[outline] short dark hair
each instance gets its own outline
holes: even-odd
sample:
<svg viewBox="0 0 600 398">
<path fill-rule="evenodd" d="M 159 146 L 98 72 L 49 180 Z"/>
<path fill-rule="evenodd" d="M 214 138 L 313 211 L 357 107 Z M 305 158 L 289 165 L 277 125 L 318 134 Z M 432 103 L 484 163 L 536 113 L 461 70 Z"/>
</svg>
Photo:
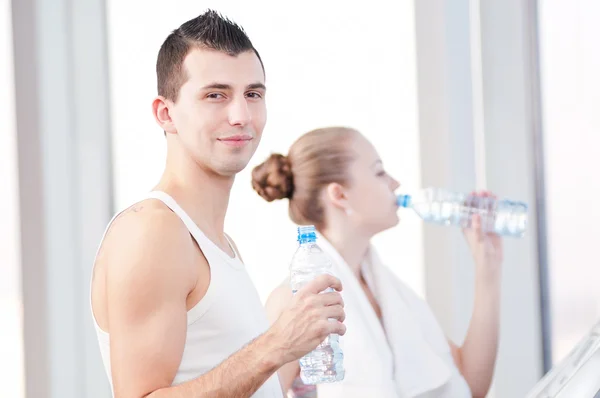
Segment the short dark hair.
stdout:
<svg viewBox="0 0 600 398">
<path fill-rule="evenodd" d="M 219 51 L 234 56 L 247 51 L 254 51 L 264 69 L 260 56 L 242 27 L 213 10 L 207 10 L 206 12 L 184 23 L 167 37 L 159 50 L 156 67 L 158 94 L 173 101 L 177 101 L 180 88 L 187 81 L 188 77 L 183 65 L 184 60 L 191 48 L 204 48 Z"/>
</svg>

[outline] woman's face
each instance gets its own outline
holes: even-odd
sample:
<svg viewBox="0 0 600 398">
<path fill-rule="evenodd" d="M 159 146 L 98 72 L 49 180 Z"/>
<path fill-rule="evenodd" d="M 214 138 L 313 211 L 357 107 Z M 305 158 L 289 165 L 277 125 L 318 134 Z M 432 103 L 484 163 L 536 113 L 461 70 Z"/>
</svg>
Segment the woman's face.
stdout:
<svg viewBox="0 0 600 398">
<path fill-rule="evenodd" d="M 351 163 L 349 171 L 350 183 L 345 189 L 347 200 L 347 206 L 346 213 L 356 227 L 372 235 L 397 225 L 399 221 L 398 217 L 395 190 L 401 185 L 385 171 L 383 164 L 377 152 L 371 143 L 361 135 L 357 134 L 354 138 L 350 148 L 357 154 L 355 160 Z"/>
</svg>

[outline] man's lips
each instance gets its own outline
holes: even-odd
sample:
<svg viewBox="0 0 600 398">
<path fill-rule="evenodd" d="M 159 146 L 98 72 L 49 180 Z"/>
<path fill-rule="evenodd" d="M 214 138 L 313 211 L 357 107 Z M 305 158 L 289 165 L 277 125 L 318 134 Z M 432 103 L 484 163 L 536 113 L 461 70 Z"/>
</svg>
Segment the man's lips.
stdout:
<svg viewBox="0 0 600 398">
<path fill-rule="evenodd" d="M 248 141 L 252 139 L 253 138 L 251 135 L 245 134 L 241 134 L 239 135 L 234 135 L 221 138 L 220 138 L 217 140 L 224 141 Z"/>
<path fill-rule="evenodd" d="M 218 141 L 222 142 L 225 144 L 233 146 L 242 146 L 246 144 L 252 140 L 254 138 L 250 135 L 246 134 L 242 134 L 238 135 L 234 135 L 221 138 L 218 138 Z"/>
</svg>

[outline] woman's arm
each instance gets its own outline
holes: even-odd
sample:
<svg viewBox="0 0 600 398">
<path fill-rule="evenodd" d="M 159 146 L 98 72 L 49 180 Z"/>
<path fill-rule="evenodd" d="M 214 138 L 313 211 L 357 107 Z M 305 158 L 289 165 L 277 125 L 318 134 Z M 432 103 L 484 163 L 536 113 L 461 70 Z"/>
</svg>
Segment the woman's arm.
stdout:
<svg viewBox="0 0 600 398">
<path fill-rule="evenodd" d="M 461 348 L 450 342 L 453 356 L 457 366 L 468 384 L 474 397 L 485 397 L 489 390 L 492 380 L 497 354 L 499 331 L 500 303 L 501 273 L 501 265 L 503 258 L 502 240 L 498 235 L 482 233 L 480 216 L 474 216 L 471 228 L 464 231 L 464 233 L 475 262 L 475 300 L 472 316 L 465 340 Z"/>
<path fill-rule="evenodd" d="M 279 317 L 284 308 L 288 305 L 293 296 L 288 283 L 286 281 L 276 288 L 269 296 L 265 305 L 269 321 L 272 325 Z M 300 373 L 299 361 L 293 361 L 288 363 L 279 369 L 278 374 L 284 393 L 284 396 L 291 387 L 293 382 Z"/>
</svg>

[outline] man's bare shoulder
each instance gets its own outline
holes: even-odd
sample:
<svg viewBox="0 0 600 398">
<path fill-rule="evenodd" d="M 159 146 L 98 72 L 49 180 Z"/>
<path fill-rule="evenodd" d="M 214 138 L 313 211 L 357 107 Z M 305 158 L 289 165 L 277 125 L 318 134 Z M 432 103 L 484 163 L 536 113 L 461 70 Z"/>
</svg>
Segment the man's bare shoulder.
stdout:
<svg viewBox="0 0 600 398">
<path fill-rule="evenodd" d="M 148 199 L 132 206 L 116 217 L 109 229 L 99 252 L 97 263 L 101 263 L 110 273 L 116 274 L 134 271 L 141 277 L 149 271 L 158 272 L 167 270 L 174 272 L 180 271 L 185 272 L 193 261 L 195 253 L 192 239 L 185 225 L 180 218 L 161 202 L 154 199 Z"/>
<path fill-rule="evenodd" d="M 109 320 L 109 307 L 113 306 L 113 318 L 117 313 L 126 314 L 134 319 L 139 316 L 144 316 L 160 306 L 174 301 L 180 303 L 182 312 L 186 310 L 186 298 L 196 287 L 199 275 L 198 261 L 203 259 L 199 254 L 192 237 L 181 219 L 160 201 L 149 199 L 130 207 L 117 216 L 110 226 L 102 243 L 95 262 L 92 283 L 92 307 L 99 326 L 110 333 L 115 331 Z M 119 310 L 114 310 L 116 304 Z"/>
</svg>

